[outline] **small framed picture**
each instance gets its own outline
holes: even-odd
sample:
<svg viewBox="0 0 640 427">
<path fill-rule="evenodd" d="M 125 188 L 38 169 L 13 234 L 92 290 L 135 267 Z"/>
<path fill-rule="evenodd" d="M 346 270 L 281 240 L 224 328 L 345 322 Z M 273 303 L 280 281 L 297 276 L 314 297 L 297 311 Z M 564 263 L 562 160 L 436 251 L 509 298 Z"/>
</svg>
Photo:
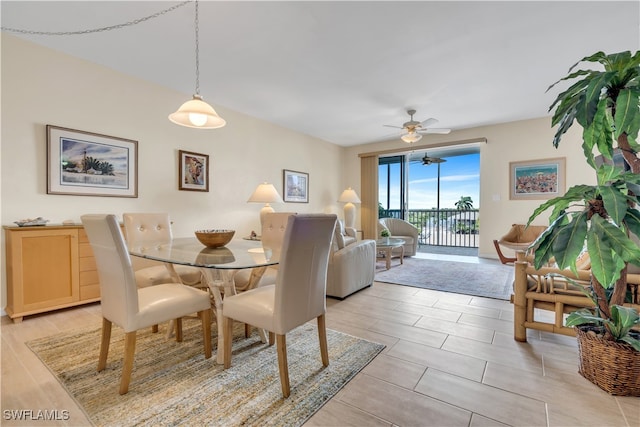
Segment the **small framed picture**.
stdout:
<svg viewBox="0 0 640 427">
<path fill-rule="evenodd" d="M 137 188 L 137 168 L 138 164 L 137 141 L 105 135 L 49 125 L 47 125 L 47 194 L 76 195 L 87 196 L 138 197 Z"/>
<path fill-rule="evenodd" d="M 192 191 L 200 191 L 209 192 L 209 155 L 179 150 L 179 190 Z"/>
<path fill-rule="evenodd" d="M 532 200 L 537 199 L 549 199 L 563 195 L 565 190 L 565 158 L 552 158 L 539 160 L 516 162 L 510 162 L 510 199 L 528 199 Z"/>
<path fill-rule="evenodd" d="M 308 196 L 309 186 L 309 177 L 308 173 L 287 170 L 283 170 L 283 186 L 284 202 L 305 203 L 309 202 Z"/>
</svg>

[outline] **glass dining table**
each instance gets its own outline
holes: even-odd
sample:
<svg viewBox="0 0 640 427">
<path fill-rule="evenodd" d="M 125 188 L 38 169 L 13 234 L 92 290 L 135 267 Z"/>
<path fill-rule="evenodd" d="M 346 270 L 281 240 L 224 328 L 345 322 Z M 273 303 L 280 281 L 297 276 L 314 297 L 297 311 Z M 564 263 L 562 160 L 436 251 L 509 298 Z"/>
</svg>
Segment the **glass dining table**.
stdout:
<svg viewBox="0 0 640 427">
<path fill-rule="evenodd" d="M 217 322 L 218 340 L 217 363 L 222 364 L 224 351 L 224 329 L 222 323 L 222 314 L 223 296 L 236 294 L 234 276 L 237 271 L 243 269 L 252 269 L 248 288 L 256 287 L 267 267 L 279 263 L 271 259 L 271 254 L 269 250 L 263 250 L 260 242 L 256 241 L 236 239 L 232 240 L 223 247 L 215 248 L 209 248 L 204 246 L 195 238 L 174 238 L 171 243 L 158 244 L 148 243 L 141 245 L 128 247 L 130 255 L 157 261 L 164 263 L 175 282 L 182 283 L 173 266 L 177 264 L 197 267 L 201 268 L 203 278 L 214 299 L 214 309 Z"/>
</svg>

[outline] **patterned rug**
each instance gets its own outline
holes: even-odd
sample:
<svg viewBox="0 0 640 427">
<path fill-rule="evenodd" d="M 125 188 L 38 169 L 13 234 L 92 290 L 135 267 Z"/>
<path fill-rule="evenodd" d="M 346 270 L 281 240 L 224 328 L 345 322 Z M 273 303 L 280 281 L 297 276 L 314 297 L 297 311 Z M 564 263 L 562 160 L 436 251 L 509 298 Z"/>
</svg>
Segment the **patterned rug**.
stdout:
<svg viewBox="0 0 640 427">
<path fill-rule="evenodd" d="M 288 355 L 291 396 L 283 400 L 279 378 L 276 347 L 261 343 L 256 331 L 249 339 L 244 339 L 244 328 L 240 324 L 234 331 L 232 367 L 226 371 L 215 363 L 215 324 L 213 330 L 214 356 L 210 359 L 204 359 L 200 324 L 195 319 L 184 321 L 184 341 L 180 343 L 165 338 L 162 329 L 158 335 L 146 330 L 138 332 L 134 368 L 128 394 L 120 396 L 118 390 L 122 367 L 124 333 L 120 328 L 113 328 L 107 368 L 100 373 L 96 372 L 101 329 L 82 330 L 64 333 L 26 343 L 53 373 L 84 410 L 90 420 L 100 426 L 218 425 L 223 426 L 297 426 L 302 424 L 333 396 L 380 352 L 385 346 L 331 330 L 327 330 L 330 365 L 324 369 L 320 357 L 316 324 L 306 324 L 287 334 Z"/>
<path fill-rule="evenodd" d="M 471 263 L 425 259 L 411 257 L 404 259 L 404 264 L 399 264 L 398 259 L 393 259 L 389 270 L 384 269 L 384 263 L 378 261 L 376 271 L 375 280 L 378 281 L 435 290 L 505 300 L 509 300 L 512 290 L 514 267 L 495 263 Z"/>
</svg>

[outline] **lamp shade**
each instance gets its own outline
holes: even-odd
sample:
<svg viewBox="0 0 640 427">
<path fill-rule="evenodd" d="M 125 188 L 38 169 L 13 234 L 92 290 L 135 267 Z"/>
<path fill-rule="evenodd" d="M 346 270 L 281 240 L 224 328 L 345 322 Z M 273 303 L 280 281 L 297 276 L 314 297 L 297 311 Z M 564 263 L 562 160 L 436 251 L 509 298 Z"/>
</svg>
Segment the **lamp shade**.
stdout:
<svg viewBox="0 0 640 427">
<path fill-rule="evenodd" d="M 356 192 L 350 186 L 349 188 L 343 191 L 338 200 L 338 202 L 349 203 L 361 203 L 361 201 L 358 196 Z"/>
<path fill-rule="evenodd" d="M 401 138 L 404 142 L 409 143 L 417 142 L 418 141 L 422 138 L 422 135 L 414 131 L 411 131 L 406 134 L 402 135 Z"/>
<path fill-rule="evenodd" d="M 263 207 L 260 212 L 260 217 L 261 227 L 265 222 L 265 216 L 269 213 L 274 212 L 274 209 L 268 203 L 284 203 L 281 197 L 273 185 L 265 182 L 265 183 L 259 185 L 253 193 L 248 200 L 248 202 L 265 203 Z"/>
<path fill-rule="evenodd" d="M 265 182 L 265 183 L 259 185 L 253 193 L 248 200 L 248 202 L 265 203 L 284 203 L 281 197 L 273 185 Z"/>
<path fill-rule="evenodd" d="M 201 96 L 197 95 L 193 95 L 193 99 L 183 103 L 177 111 L 169 115 L 169 120 L 178 125 L 194 128 L 203 129 L 213 129 L 220 128 L 226 125 L 226 121 L 219 116 L 213 108 L 207 103 L 203 101 Z"/>
</svg>

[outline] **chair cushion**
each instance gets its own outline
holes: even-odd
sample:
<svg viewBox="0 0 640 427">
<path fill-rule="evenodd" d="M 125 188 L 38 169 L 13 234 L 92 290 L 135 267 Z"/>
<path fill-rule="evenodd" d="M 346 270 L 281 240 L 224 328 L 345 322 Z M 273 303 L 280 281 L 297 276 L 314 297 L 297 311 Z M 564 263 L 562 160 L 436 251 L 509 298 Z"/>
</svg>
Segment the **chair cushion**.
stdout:
<svg viewBox="0 0 640 427">
<path fill-rule="evenodd" d="M 223 315 L 256 327 L 273 331 L 275 295 L 275 285 L 269 285 L 256 288 L 252 290 L 235 295 L 226 297 L 223 306 Z"/>
<path fill-rule="evenodd" d="M 156 285 L 163 283 L 168 283 L 173 281 L 167 269 L 164 265 L 158 265 L 156 266 L 148 267 L 135 271 L 136 282 L 139 288 L 143 288 Z M 180 277 L 183 283 L 187 285 L 195 285 L 200 283 L 202 278 L 200 269 L 196 267 L 178 265 L 174 266 L 176 272 Z"/>
<path fill-rule="evenodd" d="M 170 319 L 182 317 L 188 314 L 206 310 L 211 308 L 210 297 L 208 292 L 180 284 L 174 283 L 166 283 L 139 289 L 138 292 L 138 304 L 139 310 L 135 315 L 128 319 L 128 325 L 121 325 L 126 332 L 132 331 L 164 322 Z"/>
</svg>

